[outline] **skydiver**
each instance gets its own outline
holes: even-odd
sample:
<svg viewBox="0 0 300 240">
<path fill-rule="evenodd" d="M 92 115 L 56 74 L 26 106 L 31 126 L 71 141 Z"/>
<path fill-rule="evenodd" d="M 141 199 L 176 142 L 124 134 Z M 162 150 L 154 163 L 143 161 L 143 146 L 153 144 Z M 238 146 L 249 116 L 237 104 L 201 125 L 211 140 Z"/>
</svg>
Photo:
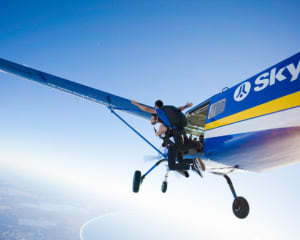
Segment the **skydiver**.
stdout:
<svg viewBox="0 0 300 240">
<path fill-rule="evenodd" d="M 169 145 L 175 145 L 175 142 L 173 136 L 169 136 L 168 128 L 160 121 L 159 120 L 156 114 L 152 114 L 151 120 L 151 124 L 154 125 L 155 135 L 163 139 L 163 143 L 162 146 L 168 149 L 169 149 Z M 182 153 L 178 151 L 177 154 L 177 159 L 179 163 L 181 163 L 189 165 L 193 163 L 193 161 L 187 160 L 183 160 L 182 155 Z M 177 170 L 179 169 L 175 170 L 179 172 L 182 174 L 187 177 L 189 177 L 189 175 L 187 171 L 183 170 Z M 167 153 L 168 151 L 164 152 Z"/>
<path fill-rule="evenodd" d="M 181 111 L 192 106 L 192 103 L 188 102 L 185 106 L 182 106 L 177 108 L 173 106 L 164 106 L 161 100 L 156 100 L 154 109 L 146 106 L 139 103 L 134 100 L 130 101 L 138 107 L 143 111 L 152 114 L 157 114 L 159 121 L 163 123 L 167 128 L 170 132 L 174 139 L 175 144 L 168 144 L 168 165 L 170 170 L 174 170 L 185 171 L 190 169 L 190 164 L 183 162 L 183 159 L 180 159 L 178 163 L 176 163 L 176 157 L 178 152 L 180 153 L 184 150 L 184 146 L 183 141 L 185 135 L 184 131 L 184 127 L 188 124 L 185 116 Z M 200 161 L 198 159 L 194 159 L 192 167 L 193 171 L 194 170 L 202 177 Z"/>
</svg>

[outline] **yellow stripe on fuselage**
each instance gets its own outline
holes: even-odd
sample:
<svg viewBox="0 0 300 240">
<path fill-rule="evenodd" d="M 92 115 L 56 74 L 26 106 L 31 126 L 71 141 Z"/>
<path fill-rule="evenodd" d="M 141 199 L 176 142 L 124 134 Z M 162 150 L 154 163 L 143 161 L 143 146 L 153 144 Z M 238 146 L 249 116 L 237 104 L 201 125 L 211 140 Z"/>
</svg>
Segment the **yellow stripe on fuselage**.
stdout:
<svg viewBox="0 0 300 240">
<path fill-rule="evenodd" d="M 237 113 L 223 118 L 212 122 L 205 125 L 205 130 L 207 130 L 226 125 L 244 120 L 256 117 L 275 112 L 287 109 L 294 107 L 300 106 L 300 93 L 299 91 L 292 94 L 290 94 L 285 96 L 268 102 L 254 107 Z"/>
</svg>

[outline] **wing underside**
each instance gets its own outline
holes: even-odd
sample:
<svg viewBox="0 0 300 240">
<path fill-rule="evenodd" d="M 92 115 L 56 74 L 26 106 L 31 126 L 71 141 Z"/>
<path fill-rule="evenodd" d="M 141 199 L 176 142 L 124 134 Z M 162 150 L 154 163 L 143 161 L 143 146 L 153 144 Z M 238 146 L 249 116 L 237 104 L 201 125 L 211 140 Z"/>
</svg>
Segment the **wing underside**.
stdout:
<svg viewBox="0 0 300 240">
<path fill-rule="evenodd" d="M 0 70 L 12 74 L 19 76 L 24 78 L 65 92 L 71 94 L 81 97 L 85 99 L 99 103 L 113 110 L 117 110 L 131 114 L 149 120 L 151 116 L 150 114 L 142 111 L 139 108 L 132 104 L 130 100 L 125 98 L 121 97 L 93 88 L 74 82 L 53 75 L 28 67 L 0 58 Z"/>
</svg>

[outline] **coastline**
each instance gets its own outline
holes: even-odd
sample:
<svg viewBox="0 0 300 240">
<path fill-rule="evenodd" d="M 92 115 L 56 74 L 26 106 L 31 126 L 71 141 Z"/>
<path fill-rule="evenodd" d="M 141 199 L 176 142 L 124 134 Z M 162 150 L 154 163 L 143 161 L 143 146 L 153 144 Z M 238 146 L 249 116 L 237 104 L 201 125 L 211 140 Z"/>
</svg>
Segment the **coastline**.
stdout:
<svg viewBox="0 0 300 240">
<path fill-rule="evenodd" d="M 91 223 L 97 220 L 107 217 L 115 216 L 119 215 L 123 213 L 124 212 L 120 211 L 118 212 L 113 212 L 104 214 L 93 218 L 89 220 L 81 226 L 80 231 L 80 240 L 84 240 L 83 237 L 83 231 L 86 226 Z"/>
</svg>

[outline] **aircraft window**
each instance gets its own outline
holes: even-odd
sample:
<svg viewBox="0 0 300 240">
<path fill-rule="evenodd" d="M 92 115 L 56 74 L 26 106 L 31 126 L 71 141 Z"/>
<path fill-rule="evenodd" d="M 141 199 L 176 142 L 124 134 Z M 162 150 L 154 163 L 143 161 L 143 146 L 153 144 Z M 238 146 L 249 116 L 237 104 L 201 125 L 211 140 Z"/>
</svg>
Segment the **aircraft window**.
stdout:
<svg viewBox="0 0 300 240">
<path fill-rule="evenodd" d="M 188 124 L 185 128 L 186 132 L 195 136 L 198 136 L 203 134 L 204 132 L 204 128 L 207 116 L 209 104 L 209 102 L 207 102 L 187 114 Z"/>
<path fill-rule="evenodd" d="M 225 98 L 211 105 L 209 112 L 209 116 L 208 117 L 209 119 L 213 118 L 218 115 L 222 113 L 223 111 L 224 113 L 226 103 L 226 99 Z"/>
</svg>

